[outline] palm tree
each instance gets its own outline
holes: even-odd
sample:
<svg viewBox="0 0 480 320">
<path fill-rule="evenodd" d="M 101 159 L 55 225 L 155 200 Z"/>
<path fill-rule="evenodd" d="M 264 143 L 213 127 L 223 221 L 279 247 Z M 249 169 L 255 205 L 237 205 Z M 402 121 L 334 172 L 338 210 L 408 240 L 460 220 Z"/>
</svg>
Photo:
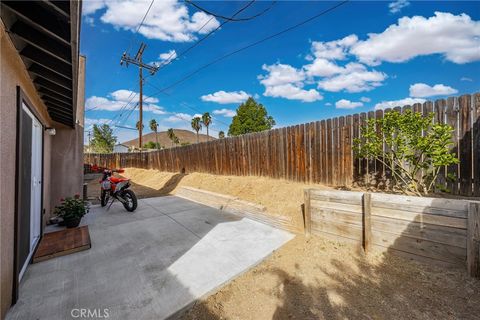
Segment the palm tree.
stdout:
<svg viewBox="0 0 480 320">
<path fill-rule="evenodd" d="M 199 143 L 199 133 L 198 133 L 202 128 L 202 119 L 199 117 L 194 117 L 191 122 L 191 124 L 192 128 L 196 131 L 197 139 L 197 143 Z"/>
<path fill-rule="evenodd" d="M 205 126 L 207 130 L 207 142 L 209 139 L 209 125 L 211 124 L 212 120 L 212 119 L 209 113 L 207 112 L 205 112 L 202 116 L 202 122 Z"/>
<path fill-rule="evenodd" d="M 140 130 L 140 121 L 137 121 L 136 125 L 136 129 L 139 130 Z M 142 123 L 142 131 L 144 127 L 144 126 Z"/>
<path fill-rule="evenodd" d="M 220 131 L 218 136 L 220 137 L 218 138 L 222 138 L 221 139 L 225 137 L 225 135 L 224 131 Z"/>
<path fill-rule="evenodd" d="M 167 134 L 168 138 L 172 141 L 172 146 L 173 148 L 175 137 L 176 139 L 176 136 L 174 132 L 173 128 L 171 128 L 167 130 Z"/>
<path fill-rule="evenodd" d="M 158 124 L 155 119 L 151 119 L 149 123 L 150 129 L 155 132 L 156 144 L 156 148 L 159 149 L 160 147 L 159 143 L 158 142 L 158 131 L 157 133 L 158 128 Z"/>
</svg>

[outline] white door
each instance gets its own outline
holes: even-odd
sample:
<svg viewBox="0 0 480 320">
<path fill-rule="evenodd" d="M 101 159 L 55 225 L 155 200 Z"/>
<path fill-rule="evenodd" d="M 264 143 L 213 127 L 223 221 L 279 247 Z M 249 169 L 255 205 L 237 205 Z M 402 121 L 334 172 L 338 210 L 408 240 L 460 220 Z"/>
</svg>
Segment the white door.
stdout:
<svg viewBox="0 0 480 320">
<path fill-rule="evenodd" d="M 41 206 L 42 188 L 42 152 L 43 148 L 42 144 L 43 128 L 41 124 L 25 105 L 23 105 L 23 110 L 31 119 L 31 162 L 30 195 L 30 221 L 29 244 L 29 251 L 28 256 L 21 269 L 20 278 L 21 279 L 31 258 L 40 238 L 41 232 L 41 224 L 42 210 Z"/>
</svg>

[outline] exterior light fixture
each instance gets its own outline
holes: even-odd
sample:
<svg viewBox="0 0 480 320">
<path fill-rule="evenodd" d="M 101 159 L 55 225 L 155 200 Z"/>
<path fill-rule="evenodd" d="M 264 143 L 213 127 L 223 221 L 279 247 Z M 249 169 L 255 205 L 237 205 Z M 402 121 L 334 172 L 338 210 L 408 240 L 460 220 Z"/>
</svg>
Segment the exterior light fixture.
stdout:
<svg viewBox="0 0 480 320">
<path fill-rule="evenodd" d="M 45 130 L 47 134 L 51 136 L 55 136 L 56 134 L 56 130 L 55 128 L 47 127 L 46 126 Z"/>
</svg>

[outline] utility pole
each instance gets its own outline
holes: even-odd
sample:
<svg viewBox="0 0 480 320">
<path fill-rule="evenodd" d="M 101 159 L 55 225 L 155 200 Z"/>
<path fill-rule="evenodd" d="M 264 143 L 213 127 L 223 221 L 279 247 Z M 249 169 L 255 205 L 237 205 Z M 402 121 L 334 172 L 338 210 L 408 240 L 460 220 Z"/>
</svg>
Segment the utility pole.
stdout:
<svg viewBox="0 0 480 320">
<path fill-rule="evenodd" d="M 142 43 L 141 44 L 138 51 L 134 58 L 131 58 L 125 51 L 122 56 L 120 64 L 123 65 L 124 62 L 128 68 L 129 62 L 139 67 L 139 128 L 138 126 L 139 134 L 139 150 L 142 151 L 142 142 L 143 120 L 143 80 L 144 82 L 143 75 L 143 68 L 147 69 L 153 76 L 158 70 L 158 66 L 146 64 L 143 63 L 142 58 L 144 50 L 145 50 L 146 44 Z"/>
</svg>

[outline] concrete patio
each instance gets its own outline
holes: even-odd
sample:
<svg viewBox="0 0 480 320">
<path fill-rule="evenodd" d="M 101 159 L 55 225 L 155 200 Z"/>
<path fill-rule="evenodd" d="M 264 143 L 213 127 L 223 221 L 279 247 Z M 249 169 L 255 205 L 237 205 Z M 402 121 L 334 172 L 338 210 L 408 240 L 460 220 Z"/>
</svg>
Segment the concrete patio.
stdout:
<svg viewBox="0 0 480 320">
<path fill-rule="evenodd" d="M 25 275 L 20 288 L 20 299 L 7 315 L 7 319 L 70 319 L 79 313 L 73 309 L 88 309 L 101 315 L 108 308 L 109 319 L 163 319 L 178 313 L 197 299 L 206 295 L 256 264 L 293 237 L 290 233 L 244 218 L 233 215 L 174 196 L 140 199 L 138 208 L 133 214 L 127 212 L 118 202 L 108 211 L 95 205 L 84 219 L 89 224 L 92 246 L 89 250 L 31 265 Z"/>
</svg>

